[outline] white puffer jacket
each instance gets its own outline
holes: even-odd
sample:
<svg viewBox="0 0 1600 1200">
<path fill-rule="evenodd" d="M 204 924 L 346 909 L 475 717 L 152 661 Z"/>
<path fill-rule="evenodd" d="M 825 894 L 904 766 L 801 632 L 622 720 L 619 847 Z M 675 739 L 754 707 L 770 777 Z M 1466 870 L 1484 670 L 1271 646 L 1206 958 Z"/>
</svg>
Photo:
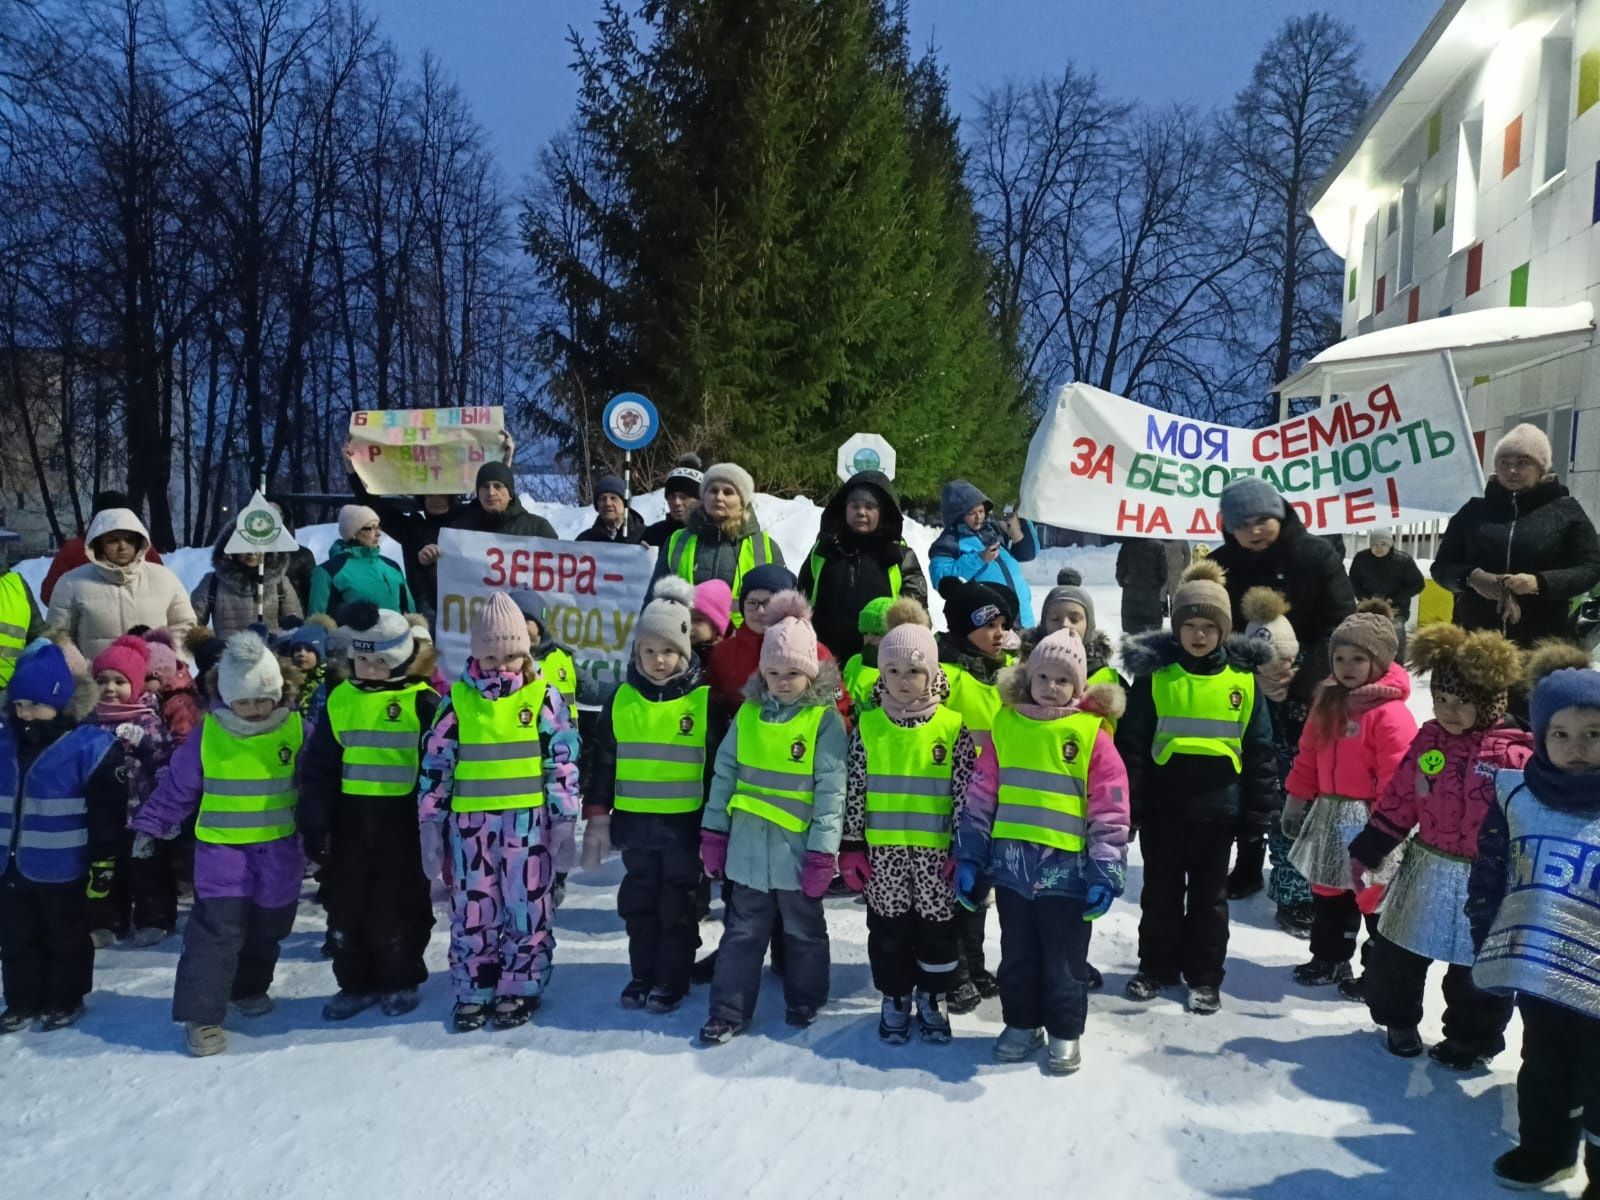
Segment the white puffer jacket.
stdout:
<svg viewBox="0 0 1600 1200">
<path fill-rule="evenodd" d="M 52 595 L 45 624 L 63 630 L 86 658 L 92 659 L 134 625 L 169 629 L 179 642 L 196 619 L 188 594 L 177 576 L 165 566 L 144 561 L 151 540 L 139 517 L 129 509 L 106 509 L 94 515 L 84 541 L 90 562 L 69 572 L 60 579 Z M 111 565 L 101 554 L 96 540 L 112 530 L 136 534 L 142 543 L 134 561 L 124 568 Z"/>
</svg>

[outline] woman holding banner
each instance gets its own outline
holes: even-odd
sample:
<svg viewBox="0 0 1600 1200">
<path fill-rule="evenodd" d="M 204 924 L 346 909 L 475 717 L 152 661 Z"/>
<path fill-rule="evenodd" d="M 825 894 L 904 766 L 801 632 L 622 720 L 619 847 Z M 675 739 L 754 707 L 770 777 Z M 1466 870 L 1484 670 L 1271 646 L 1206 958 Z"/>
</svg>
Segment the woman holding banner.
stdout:
<svg viewBox="0 0 1600 1200">
<path fill-rule="evenodd" d="M 1525 649 L 1546 638 L 1570 636 L 1568 613 L 1573 601 L 1600 583 L 1600 540 L 1588 515 L 1551 471 L 1552 449 L 1546 434 L 1533 425 L 1521 424 L 1506 433 L 1494 447 L 1493 474 L 1482 497 L 1471 499 L 1450 519 L 1432 566 L 1432 577 L 1455 594 L 1453 622 L 1469 630 L 1497 630 Z"/>
<path fill-rule="evenodd" d="M 673 574 L 697 585 L 716 578 L 728 583 L 734 595 L 739 597 L 744 574 L 766 564 L 784 565 L 780 546 L 761 528 L 754 507 L 754 482 L 748 471 L 734 463 L 719 463 L 708 469 L 703 475 L 701 507 L 689 513 L 685 527 L 671 536 L 658 555 L 651 581 Z M 734 625 L 742 624 L 742 616 L 734 614 Z"/>
</svg>

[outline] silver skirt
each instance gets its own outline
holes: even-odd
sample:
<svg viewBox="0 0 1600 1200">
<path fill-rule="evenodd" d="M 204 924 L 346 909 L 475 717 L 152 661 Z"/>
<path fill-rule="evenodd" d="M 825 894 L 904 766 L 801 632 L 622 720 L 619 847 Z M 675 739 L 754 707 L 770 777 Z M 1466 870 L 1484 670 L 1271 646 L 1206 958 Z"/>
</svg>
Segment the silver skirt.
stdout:
<svg viewBox="0 0 1600 1200">
<path fill-rule="evenodd" d="M 1325 796 L 1319 798 L 1312 804 L 1301 832 L 1290 849 L 1289 861 L 1310 884 L 1345 890 L 1352 890 L 1349 844 L 1366 826 L 1370 807 L 1364 801 Z"/>
<path fill-rule="evenodd" d="M 1381 936 L 1411 952 L 1432 960 L 1470 966 L 1475 958 L 1465 908 L 1471 863 L 1439 852 L 1413 839 L 1407 844 L 1398 875 L 1386 894 L 1378 929 Z"/>
</svg>

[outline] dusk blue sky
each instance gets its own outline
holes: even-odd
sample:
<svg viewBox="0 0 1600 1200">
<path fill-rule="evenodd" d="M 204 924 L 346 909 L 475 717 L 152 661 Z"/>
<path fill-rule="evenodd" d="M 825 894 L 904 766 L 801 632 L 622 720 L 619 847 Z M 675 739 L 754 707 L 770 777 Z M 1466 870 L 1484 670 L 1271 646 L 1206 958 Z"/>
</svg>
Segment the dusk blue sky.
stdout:
<svg viewBox="0 0 1600 1200">
<path fill-rule="evenodd" d="M 932 41 L 948 68 L 953 102 L 959 114 L 969 112 L 973 95 L 1008 75 L 1026 79 L 1058 70 L 1067 59 L 1096 71 L 1114 94 L 1158 104 L 1180 101 L 1208 107 L 1226 103 L 1245 81 L 1262 45 L 1286 16 L 1323 9 L 1353 24 L 1363 41 L 1366 76 L 1377 87 L 1389 78 L 1438 7 L 1435 0 L 1079 0 L 912 0 L 911 12 L 918 48 Z M 601 5 L 595 0 L 367 0 L 382 29 L 409 59 L 430 48 L 460 85 L 489 134 L 504 174 L 513 187 L 529 173 L 539 146 L 567 121 L 573 107 L 574 83 L 566 34 L 570 26 L 589 32 Z"/>
</svg>

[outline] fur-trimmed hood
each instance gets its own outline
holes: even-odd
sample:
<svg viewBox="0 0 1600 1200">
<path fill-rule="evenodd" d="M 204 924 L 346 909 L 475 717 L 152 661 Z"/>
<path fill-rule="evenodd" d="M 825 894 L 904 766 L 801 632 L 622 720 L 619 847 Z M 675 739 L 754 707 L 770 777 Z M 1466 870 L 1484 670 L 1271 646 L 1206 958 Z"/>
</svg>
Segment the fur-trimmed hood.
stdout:
<svg viewBox="0 0 1600 1200">
<path fill-rule="evenodd" d="M 1158 630 L 1123 638 L 1121 650 L 1122 670 L 1131 678 L 1147 677 L 1166 666 L 1189 656 L 1183 650 L 1177 635 L 1168 631 Z M 1230 634 L 1218 648 L 1224 659 L 1223 665 L 1252 673 L 1274 661 L 1274 652 L 1269 643 L 1237 634 Z"/>
<path fill-rule="evenodd" d="M 257 576 L 254 570 L 245 567 L 224 549 L 233 534 L 233 529 L 229 528 L 222 533 L 213 546 L 211 558 L 212 568 L 220 580 L 233 589 L 244 592 L 253 591 Z M 271 587 L 277 584 L 289 567 L 291 554 L 274 552 L 263 555 L 265 586 Z"/>
<path fill-rule="evenodd" d="M 1106 682 L 1088 685 L 1073 704 L 1061 712 L 1082 711 L 1115 721 L 1121 718 L 1126 708 L 1126 692 L 1120 684 Z M 1001 670 L 996 685 L 999 696 L 1004 706 L 1031 716 L 1042 716 L 1045 710 L 1032 700 L 1027 669 L 1021 665 Z"/>
<path fill-rule="evenodd" d="M 815 706 L 831 708 L 836 704 L 842 685 L 840 673 L 836 664 L 831 661 L 824 661 L 819 664 L 818 674 L 800 700 L 791 704 L 781 703 L 771 696 L 760 670 L 753 673 L 743 689 L 745 699 L 764 706 L 771 703 L 781 708 L 793 708 Z"/>
</svg>

